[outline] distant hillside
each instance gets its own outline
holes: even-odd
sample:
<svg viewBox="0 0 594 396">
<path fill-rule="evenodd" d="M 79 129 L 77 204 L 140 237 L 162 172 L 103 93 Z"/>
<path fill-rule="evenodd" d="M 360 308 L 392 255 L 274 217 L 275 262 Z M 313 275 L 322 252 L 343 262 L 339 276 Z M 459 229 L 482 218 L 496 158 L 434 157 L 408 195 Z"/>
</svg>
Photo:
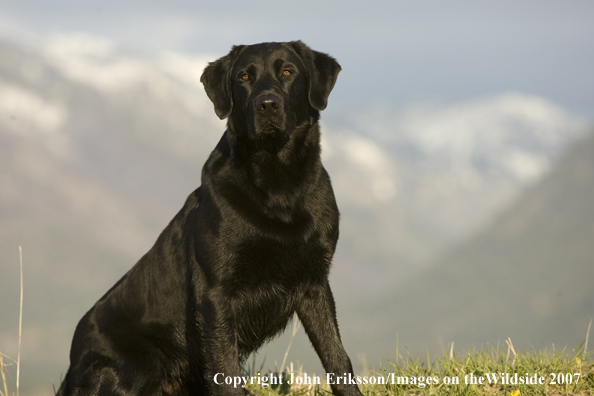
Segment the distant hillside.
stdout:
<svg viewBox="0 0 594 396">
<path fill-rule="evenodd" d="M 585 338 L 589 320 L 594 317 L 594 133 L 586 138 L 578 142 L 559 160 L 548 176 L 518 199 L 491 227 L 472 238 L 402 287 L 394 290 L 376 302 L 374 322 L 382 331 L 379 339 L 395 338 L 398 332 L 401 345 L 407 345 L 416 353 L 421 352 L 428 346 L 434 350 L 454 340 L 456 348 L 501 343 L 509 336 L 518 349 L 551 345 L 577 347 Z M 367 326 L 362 324 L 358 327 L 361 334 L 368 331 Z M 473 215 L 470 209 L 466 215 Z"/>
</svg>

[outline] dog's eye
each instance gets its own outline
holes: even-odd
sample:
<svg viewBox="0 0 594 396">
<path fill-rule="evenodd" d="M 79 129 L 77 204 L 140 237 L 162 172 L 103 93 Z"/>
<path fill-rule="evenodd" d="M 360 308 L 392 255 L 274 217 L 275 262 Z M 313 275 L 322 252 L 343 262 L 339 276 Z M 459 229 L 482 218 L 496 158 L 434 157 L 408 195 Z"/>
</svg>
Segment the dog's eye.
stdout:
<svg viewBox="0 0 594 396">
<path fill-rule="evenodd" d="M 282 73 L 282 75 L 286 77 L 292 75 L 292 72 L 288 70 L 284 70 Z"/>
<path fill-rule="evenodd" d="M 241 77 L 241 78 L 243 81 L 247 81 L 249 80 L 249 76 L 246 72 L 246 74 L 243 74 Z"/>
</svg>

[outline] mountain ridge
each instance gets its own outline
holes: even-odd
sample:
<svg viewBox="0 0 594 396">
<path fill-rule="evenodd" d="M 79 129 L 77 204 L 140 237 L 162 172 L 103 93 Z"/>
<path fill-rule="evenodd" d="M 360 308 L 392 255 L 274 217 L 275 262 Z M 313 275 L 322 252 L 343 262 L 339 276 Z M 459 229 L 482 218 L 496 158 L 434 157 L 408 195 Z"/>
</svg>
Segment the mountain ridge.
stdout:
<svg viewBox="0 0 594 396">
<path fill-rule="evenodd" d="M 489 342 L 493 345 L 510 337 L 517 349 L 529 349 L 531 343 L 577 346 L 585 338 L 588 321 L 594 316 L 594 290 L 591 285 L 594 274 L 594 207 L 591 203 L 594 192 L 594 131 L 567 150 L 548 175 L 519 198 L 489 227 L 443 257 L 428 270 L 413 277 L 401 290 L 383 295 L 381 300 L 389 314 L 385 312 L 375 319 L 384 324 L 381 328 L 399 329 L 402 342 L 418 353 L 428 346 L 436 349 L 439 343 L 454 341 L 457 347 L 479 346 Z M 423 312 L 423 320 L 413 321 L 411 312 Z M 424 294 L 425 290 L 431 290 L 431 295 Z M 394 319 L 386 322 L 386 316 Z"/>
</svg>

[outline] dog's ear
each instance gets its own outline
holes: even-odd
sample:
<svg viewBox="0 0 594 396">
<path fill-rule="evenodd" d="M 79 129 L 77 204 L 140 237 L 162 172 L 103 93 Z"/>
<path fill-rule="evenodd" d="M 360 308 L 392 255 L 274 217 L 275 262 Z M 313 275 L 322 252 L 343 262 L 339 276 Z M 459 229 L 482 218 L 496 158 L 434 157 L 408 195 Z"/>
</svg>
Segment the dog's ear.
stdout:
<svg viewBox="0 0 594 396">
<path fill-rule="evenodd" d="M 235 61 L 239 55 L 243 50 L 245 46 L 233 46 L 229 54 L 213 62 L 210 62 L 203 72 L 200 80 L 203 84 L 207 95 L 213 103 L 216 115 L 221 119 L 227 118 L 231 113 L 233 106 L 233 102 L 231 82 L 231 71 Z"/>
<path fill-rule="evenodd" d="M 311 106 L 315 109 L 320 111 L 326 108 L 328 98 L 335 84 L 338 74 L 341 70 L 341 67 L 335 59 L 327 54 L 315 51 L 310 48 L 301 41 L 295 41 L 290 43 L 303 62 L 306 67 L 309 87 L 309 101 Z"/>
</svg>

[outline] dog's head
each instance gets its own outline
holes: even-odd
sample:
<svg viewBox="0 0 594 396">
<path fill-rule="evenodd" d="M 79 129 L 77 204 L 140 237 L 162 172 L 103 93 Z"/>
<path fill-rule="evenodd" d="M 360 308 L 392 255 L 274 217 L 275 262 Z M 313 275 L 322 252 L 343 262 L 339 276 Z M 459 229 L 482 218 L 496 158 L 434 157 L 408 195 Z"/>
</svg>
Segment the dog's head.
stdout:
<svg viewBox="0 0 594 396">
<path fill-rule="evenodd" d="M 205 69 L 201 78 L 207 94 L 213 103 L 217 115 L 222 119 L 229 117 L 229 123 L 235 133 L 246 135 L 250 138 L 263 138 L 267 136 L 290 135 L 295 128 L 313 117 L 317 120 L 318 112 L 326 108 L 328 98 L 341 68 L 335 59 L 328 55 L 313 50 L 300 41 L 284 43 L 264 43 L 248 46 L 234 46 L 229 54 L 209 64 Z"/>
</svg>

